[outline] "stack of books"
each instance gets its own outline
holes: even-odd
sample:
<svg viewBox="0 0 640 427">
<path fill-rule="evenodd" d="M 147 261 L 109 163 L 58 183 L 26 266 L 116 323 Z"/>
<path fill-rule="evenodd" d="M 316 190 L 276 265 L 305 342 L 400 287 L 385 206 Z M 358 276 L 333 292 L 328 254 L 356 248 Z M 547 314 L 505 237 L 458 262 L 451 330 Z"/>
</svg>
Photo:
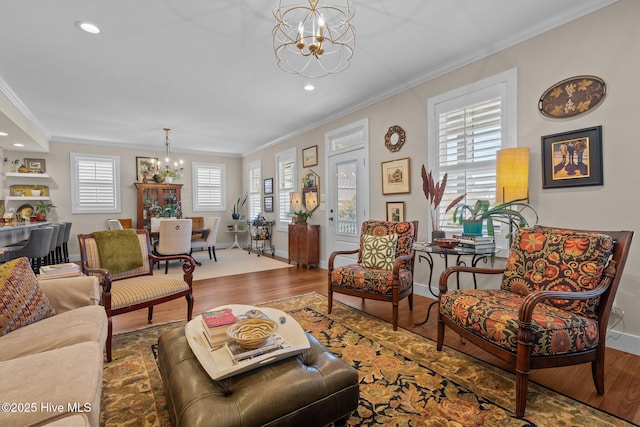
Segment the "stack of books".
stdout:
<svg viewBox="0 0 640 427">
<path fill-rule="evenodd" d="M 232 360 L 233 364 L 253 359 L 253 358 L 285 348 L 290 347 L 290 345 L 283 337 L 276 333 L 268 338 L 265 344 L 255 349 L 246 349 L 242 347 L 236 342 L 232 340 L 228 341 L 224 344 Z"/>
<path fill-rule="evenodd" d="M 230 338 L 226 333 L 228 328 L 233 324 L 239 320 L 232 312 L 231 309 L 220 309 L 222 310 L 204 312 L 201 316 L 204 334 L 208 342 L 212 349 L 218 348 L 224 345 Z"/>
<path fill-rule="evenodd" d="M 43 280 L 61 278 L 82 276 L 82 272 L 80 266 L 74 263 L 67 263 L 63 264 L 59 264 L 46 266 L 42 266 L 40 270 L 39 280 Z"/>
<path fill-rule="evenodd" d="M 491 249 L 495 248 L 495 243 L 494 236 L 475 236 L 457 235 L 452 236 L 458 240 L 458 247 L 464 247 L 469 248 L 477 250 L 484 249 Z"/>
</svg>

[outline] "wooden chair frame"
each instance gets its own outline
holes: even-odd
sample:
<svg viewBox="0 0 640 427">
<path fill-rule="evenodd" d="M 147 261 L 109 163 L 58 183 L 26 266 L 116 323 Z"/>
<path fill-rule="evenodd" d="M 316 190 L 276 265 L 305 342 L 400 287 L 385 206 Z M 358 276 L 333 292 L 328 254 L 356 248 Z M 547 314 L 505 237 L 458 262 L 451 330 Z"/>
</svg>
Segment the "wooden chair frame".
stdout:
<svg viewBox="0 0 640 427">
<path fill-rule="evenodd" d="M 150 238 L 147 231 L 138 229 L 136 233 L 146 235 L 148 258 L 147 262 L 148 266 L 146 273 L 115 279 L 108 270 L 101 268 L 90 268 L 87 264 L 87 252 L 85 239 L 93 238 L 92 234 L 78 234 L 81 258 L 81 264 L 84 274 L 98 276 L 102 292 L 101 302 L 105 309 L 108 320 L 108 334 L 106 344 L 107 362 L 112 361 L 112 317 L 121 314 L 145 308 L 148 308 L 148 322 L 152 323 L 153 311 L 153 306 L 181 297 L 185 297 L 187 302 L 187 321 L 191 320 L 193 312 L 193 307 L 194 301 L 192 288 L 193 274 L 196 264 L 192 257 L 185 255 L 157 256 L 152 253 Z M 116 309 L 111 309 L 111 290 L 112 282 L 116 280 L 130 280 L 136 277 L 153 275 L 153 266 L 156 262 L 169 261 L 172 260 L 183 260 L 183 280 L 189 285 L 187 290 L 160 298 Z"/>
<path fill-rule="evenodd" d="M 383 301 L 387 301 L 392 303 L 392 318 L 393 330 L 397 330 L 398 326 L 399 307 L 399 303 L 402 299 L 407 298 L 410 310 L 413 310 L 413 277 L 415 265 L 415 251 L 411 250 L 409 254 L 399 256 L 395 259 L 393 267 L 393 279 L 391 295 L 359 291 L 355 289 L 346 289 L 341 287 L 333 286 L 331 278 L 334 267 L 335 256 L 349 254 L 358 254 L 358 259 L 361 259 L 360 248 L 357 249 L 346 251 L 334 251 L 331 255 L 328 262 L 328 313 L 332 313 L 333 297 L 333 292 L 360 297 L 363 299 L 371 299 Z M 410 261 L 412 277 L 412 281 L 411 286 L 401 292 L 399 276 L 400 268 L 406 261 Z M 414 242 L 418 235 L 418 221 L 412 221 L 414 228 Z"/>
<path fill-rule="evenodd" d="M 528 378 L 531 369 L 565 366 L 591 362 L 593 380 L 598 394 L 604 394 L 604 366 L 606 330 L 612 306 L 626 261 L 633 236 L 633 231 L 603 231 L 569 230 L 579 232 L 592 232 L 606 234 L 614 239 L 613 255 L 598 286 L 589 291 L 581 292 L 535 291 L 527 295 L 520 308 L 518 319 L 519 325 L 517 351 L 512 352 L 500 347 L 465 329 L 446 317 L 438 309 L 437 349 L 441 351 L 444 340 L 445 325 L 468 341 L 514 366 L 516 374 L 516 417 L 523 417 L 527 401 L 528 385 Z M 600 295 L 600 300 L 597 310 L 599 333 L 599 344 L 593 349 L 566 354 L 543 356 L 531 356 L 532 336 L 531 332 L 533 311 L 536 304 L 552 299 L 569 300 L 587 300 Z M 448 280 L 451 275 L 460 273 L 483 274 L 503 274 L 505 269 L 478 268 L 463 266 L 454 266 L 447 269 L 442 273 L 439 283 L 440 297 L 448 291 Z"/>
</svg>

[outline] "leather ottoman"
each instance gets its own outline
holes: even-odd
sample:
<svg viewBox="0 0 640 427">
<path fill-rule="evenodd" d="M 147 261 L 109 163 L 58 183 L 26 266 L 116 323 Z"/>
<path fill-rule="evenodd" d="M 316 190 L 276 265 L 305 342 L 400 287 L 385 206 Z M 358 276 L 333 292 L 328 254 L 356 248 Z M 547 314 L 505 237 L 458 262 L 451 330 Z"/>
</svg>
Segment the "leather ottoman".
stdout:
<svg viewBox="0 0 640 427">
<path fill-rule="evenodd" d="M 298 355 L 219 381 L 212 380 L 197 360 L 186 339 L 184 328 L 177 328 L 160 335 L 158 349 L 158 363 L 163 381 L 169 411 L 173 427 L 212 426 L 321 426 L 333 423 L 343 424 L 358 405 L 359 390 L 357 370 L 333 355 L 314 338 L 308 334 L 311 348 Z"/>
</svg>

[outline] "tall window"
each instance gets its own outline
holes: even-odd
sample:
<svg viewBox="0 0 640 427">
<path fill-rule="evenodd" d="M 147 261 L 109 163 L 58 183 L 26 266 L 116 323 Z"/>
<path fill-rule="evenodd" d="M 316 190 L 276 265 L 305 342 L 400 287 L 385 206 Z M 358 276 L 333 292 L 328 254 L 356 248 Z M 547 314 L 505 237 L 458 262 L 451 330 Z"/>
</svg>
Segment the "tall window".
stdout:
<svg viewBox="0 0 640 427">
<path fill-rule="evenodd" d="M 296 160 L 296 148 L 290 149 L 276 154 L 277 175 L 277 188 L 278 210 L 277 215 L 278 221 L 277 228 L 282 231 L 287 231 L 287 224 L 291 222 L 292 214 L 290 211 L 290 198 L 289 193 L 298 189 L 297 183 Z"/>
<path fill-rule="evenodd" d="M 261 206 L 262 196 L 262 192 L 261 187 L 262 183 L 261 164 L 261 160 L 256 160 L 248 165 L 248 181 L 249 185 L 248 200 L 249 219 L 252 219 L 262 212 Z"/>
<path fill-rule="evenodd" d="M 488 200 L 494 205 L 496 198 L 496 152 L 502 148 L 516 146 L 516 116 L 517 74 L 515 69 L 432 98 L 428 100 L 429 152 L 429 167 L 440 181 L 447 172 L 446 191 L 440 204 L 437 221 L 443 229 L 450 233 L 461 233 L 461 227 L 452 224 L 452 211 L 445 216 L 445 210 L 451 201 L 460 195 L 467 193 L 464 203 L 473 204 L 479 199 Z M 496 243 L 500 245 L 501 241 L 498 237 L 500 230 L 496 230 Z"/>
<path fill-rule="evenodd" d="M 205 163 L 195 162 L 192 165 L 193 201 L 193 211 L 226 211 L 226 173 L 224 164 Z"/>
<path fill-rule="evenodd" d="M 117 213 L 121 212 L 119 157 L 115 156 L 82 154 L 78 153 L 70 153 L 71 175 L 71 201 L 73 214 L 92 213 Z"/>
</svg>

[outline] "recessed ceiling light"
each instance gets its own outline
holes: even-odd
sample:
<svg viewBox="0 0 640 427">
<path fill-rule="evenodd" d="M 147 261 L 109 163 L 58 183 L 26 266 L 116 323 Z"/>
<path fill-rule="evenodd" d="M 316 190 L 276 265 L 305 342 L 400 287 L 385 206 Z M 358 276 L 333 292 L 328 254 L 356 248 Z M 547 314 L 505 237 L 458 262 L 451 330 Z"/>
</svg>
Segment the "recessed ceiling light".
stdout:
<svg viewBox="0 0 640 427">
<path fill-rule="evenodd" d="M 308 91 L 312 91 L 316 88 L 311 84 L 307 84 L 304 86 L 304 90 Z"/>
<path fill-rule="evenodd" d="M 16 147 L 24 147 L 24 144 L 20 143 L 13 143 L 12 145 Z"/>
<path fill-rule="evenodd" d="M 0 136 L 8 136 L 8 133 L 0 131 Z"/>
<path fill-rule="evenodd" d="M 86 32 L 92 34 L 99 34 L 101 31 L 97 26 L 91 23 L 82 21 L 78 21 L 75 23 L 77 27 Z"/>
</svg>

